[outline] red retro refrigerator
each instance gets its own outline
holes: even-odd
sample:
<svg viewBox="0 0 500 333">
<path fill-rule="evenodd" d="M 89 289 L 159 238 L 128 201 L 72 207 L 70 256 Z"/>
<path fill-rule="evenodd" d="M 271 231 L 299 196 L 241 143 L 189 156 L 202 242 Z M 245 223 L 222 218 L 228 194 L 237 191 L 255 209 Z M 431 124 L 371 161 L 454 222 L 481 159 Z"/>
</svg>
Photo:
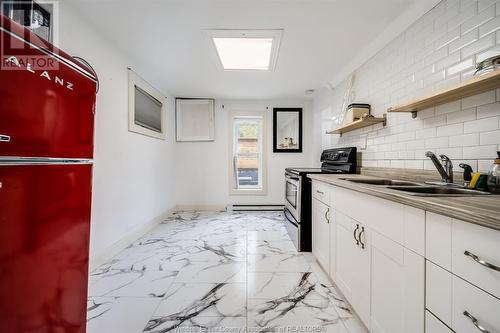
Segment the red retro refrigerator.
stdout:
<svg viewBox="0 0 500 333">
<path fill-rule="evenodd" d="M 1 35 L 0 108 L 0 332 L 5 333 L 85 333 L 92 173 L 94 113 L 97 79 L 91 68 L 52 46 L 23 27 L 2 16 L 0 29 Z"/>
</svg>

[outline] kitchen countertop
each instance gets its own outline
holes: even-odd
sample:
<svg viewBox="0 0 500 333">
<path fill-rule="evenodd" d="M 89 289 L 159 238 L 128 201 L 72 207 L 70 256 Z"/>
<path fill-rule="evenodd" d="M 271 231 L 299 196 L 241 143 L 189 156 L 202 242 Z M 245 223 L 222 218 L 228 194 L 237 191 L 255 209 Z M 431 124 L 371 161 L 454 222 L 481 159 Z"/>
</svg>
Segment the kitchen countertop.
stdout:
<svg viewBox="0 0 500 333">
<path fill-rule="evenodd" d="M 336 186 L 396 202 L 417 208 L 465 221 L 500 231 L 500 195 L 478 196 L 448 197 L 428 197 L 409 195 L 396 190 L 389 189 L 384 186 L 355 183 L 343 180 L 345 178 L 368 178 L 366 179 L 381 178 L 371 176 L 348 174 L 339 175 L 329 174 L 310 174 L 309 178 Z"/>
</svg>

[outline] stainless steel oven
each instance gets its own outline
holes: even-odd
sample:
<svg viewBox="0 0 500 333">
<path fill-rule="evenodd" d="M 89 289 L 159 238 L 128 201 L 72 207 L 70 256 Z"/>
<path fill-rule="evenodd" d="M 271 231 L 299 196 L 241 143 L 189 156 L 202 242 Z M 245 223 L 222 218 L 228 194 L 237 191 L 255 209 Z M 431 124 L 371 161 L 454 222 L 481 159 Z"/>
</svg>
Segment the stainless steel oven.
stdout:
<svg viewBox="0 0 500 333">
<path fill-rule="evenodd" d="M 285 174 L 285 206 L 288 211 L 294 218 L 296 223 L 300 223 L 300 217 L 301 195 L 301 177 L 291 173 L 287 172 Z"/>
<path fill-rule="evenodd" d="M 321 168 L 287 168 L 285 171 L 285 208 L 284 212 L 285 218 L 284 222 L 291 239 L 299 251 L 305 252 L 311 251 L 312 245 L 312 182 L 308 175 L 324 173 L 329 174 L 343 173 L 347 174 L 356 172 L 357 158 L 357 152 L 356 147 L 349 147 L 347 148 L 336 148 L 323 151 L 321 158 L 322 163 Z"/>
</svg>

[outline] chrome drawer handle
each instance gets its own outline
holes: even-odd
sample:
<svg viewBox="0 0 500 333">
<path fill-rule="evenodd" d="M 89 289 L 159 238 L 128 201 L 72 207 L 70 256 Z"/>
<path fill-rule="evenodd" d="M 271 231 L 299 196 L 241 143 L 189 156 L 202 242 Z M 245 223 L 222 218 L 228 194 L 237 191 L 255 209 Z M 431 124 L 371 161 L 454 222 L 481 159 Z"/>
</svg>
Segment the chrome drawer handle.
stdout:
<svg viewBox="0 0 500 333">
<path fill-rule="evenodd" d="M 316 191 L 317 193 L 323 195 L 324 195 L 324 192 L 317 190 Z"/>
<path fill-rule="evenodd" d="M 11 141 L 11 137 L 7 135 L 1 135 L 0 133 L 0 142 L 9 142 Z"/>
<path fill-rule="evenodd" d="M 470 257 L 475 261 L 480 264 L 490 269 L 500 272 L 500 267 L 496 266 L 485 261 L 479 258 L 479 257 L 468 251 L 465 251 L 464 254 L 465 255 Z"/>
<path fill-rule="evenodd" d="M 488 330 L 481 326 L 476 318 L 467 311 L 465 311 L 464 310 L 463 315 L 469 318 L 476 327 L 480 331 L 483 333 L 490 333 Z"/>
</svg>

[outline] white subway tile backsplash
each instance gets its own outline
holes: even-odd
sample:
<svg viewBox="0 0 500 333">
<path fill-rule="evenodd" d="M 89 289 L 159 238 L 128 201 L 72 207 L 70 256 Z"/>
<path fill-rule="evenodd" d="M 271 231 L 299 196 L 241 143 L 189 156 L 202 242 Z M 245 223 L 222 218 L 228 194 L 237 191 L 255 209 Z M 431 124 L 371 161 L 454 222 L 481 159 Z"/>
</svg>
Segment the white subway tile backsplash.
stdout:
<svg viewBox="0 0 500 333">
<path fill-rule="evenodd" d="M 409 169 L 423 169 L 423 160 L 405 160 L 404 163 L 404 168 Z"/>
<path fill-rule="evenodd" d="M 497 16 L 497 17 L 486 23 L 479 28 L 479 36 L 482 37 L 488 34 L 497 31 L 499 28 L 500 30 L 500 16 Z"/>
<path fill-rule="evenodd" d="M 448 125 L 444 126 L 441 126 L 437 128 L 437 136 L 448 136 L 462 134 L 463 132 L 463 126 L 462 122 L 457 124 Z"/>
<path fill-rule="evenodd" d="M 457 84 L 471 77 L 474 72 L 476 63 L 494 55 L 500 54 L 500 0 L 444 0 L 386 46 L 357 70 L 354 89 L 357 101 L 371 103 L 373 115 L 381 116 L 387 108 Z M 351 132 L 341 137 L 328 136 L 324 143 L 339 146 L 357 145 L 361 148 L 367 143 L 362 155 L 363 166 L 436 170 L 431 161 L 425 157 L 425 152 L 429 150 L 449 156 L 456 165 L 463 162 L 484 171 L 489 168 L 500 146 L 500 89 L 419 111 L 416 119 L 412 119 L 410 113 L 389 113 L 387 126 L 378 125 Z M 333 92 L 332 110 L 340 110 L 347 82 L 342 82 Z M 327 122 L 334 114 L 329 114 L 322 122 Z"/>
<path fill-rule="evenodd" d="M 466 121 L 470 121 L 476 119 L 476 110 L 475 108 L 471 108 L 469 109 L 465 109 L 461 111 L 447 114 L 446 116 L 447 118 L 447 124 L 449 124 L 462 123 Z"/>
<path fill-rule="evenodd" d="M 436 137 L 437 135 L 437 129 L 435 128 L 427 128 L 429 129 L 425 129 L 416 131 L 416 138 L 418 139 L 422 139 Z"/>
<path fill-rule="evenodd" d="M 367 160 L 363 159 L 362 164 L 363 167 L 378 167 L 378 165 L 377 161 L 371 160 Z"/>
<path fill-rule="evenodd" d="M 478 0 L 478 12 L 480 12 L 489 7 L 493 5 L 498 1 L 496 0 Z"/>
<path fill-rule="evenodd" d="M 495 45 L 495 36 L 494 34 L 490 34 L 484 37 L 483 37 L 475 42 L 470 44 L 467 46 L 463 47 L 461 51 L 462 57 L 463 58 L 464 58 L 468 57 L 492 47 Z"/>
<path fill-rule="evenodd" d="M 391 168 L 405 168 L 405 161 L 403 160 L 391 160 Z"/>
<path fill-rule="evenodd" d="M 478 163 L 477 171 L 480 172 L 488 172 L 490 169 L 493 163 L 494 157 L 489 158 L 491 159 L 479 160 L 477 161 Z"/>
<path fill-rule="evenodd" d="M 434 46 L 435 50 L 439 50 L 439 49 L 448 45 L 453 42 L 454 42 L 460 38 L 460 31 L 458 27 L 456 27 L 437 40 L 434 44 Z"/>
<path fill-rule="evenodd" d="M 415 151 L 410 151 L 411 150 L 407 151 L 402 151 L 398 152 L 398 158 L 401 159 L 415 159 Z"/>
<path fill-rule="evenodd" d="M 466 122 L 464 124 L 464 133 L 472 133 L 490 131 L 498 129 L 498 120 L 495 116 L 491 118 L 485 118 L 477 120 Z"/>
<path fill-rule="evenodd" d="M 409 150 L 414 151 L 418 149 L 424 149 L 425 147 L 425 141 L 423 140 L 414 140 L 412 141 L 408 141 L 406 144 L 406 149 Z"/>
<path fill-rule="evenodd" d="M 381 160 L 377 161 L 377 167 L 382 168 L 389 168 L 391 167 L 391 163 L 390 160 Z"/>
<path fill-rule="evenodd" d="M 496 116 L 500 116 L 500 104 L 498 101 L 497 103 L 489 104 L 477 107 L 477 117 L 478 119 Z"/>
<path fill-rule="evenodd" d="M 448 28 L 449 30 L 454 29 L 459 26 L 463 22 L 477 14 L 477 3 L 474 1 L 470 1 L 466 4 L 462 3 L 460 5 L 460 13 L 455 17 L 448 22 Z"/>
<path fill-rule="evenodd" d="M 385 155 L 385 159 L 398 159 L 399 157 L 399 156 L 398 152 L 392 151 L 390 152 L 386 152 Z"/>
<path fill-rule="evenodd" d="M 440 59 L 440 60 L 435 62 L 434 66 L 435 70 L 439 70 L 449 66 L 460 61 L 460 51 L 457 51 L 453 53 L 444 58 Z M 444 48 L 443 50 L 446 50 L 446 52 L 448 51 Z"/>
<path fill-rule="evenodd" d="M 479 137 L 479 133 L 473 133 L 471 134 L 467 134 L 452 136 L 450 136 L 449 141 L 449 147 L 453 147 L 476 146 L 480 144 Z"/>
<path fill-rule="evenodd" d="M 497 146 L 495 145 L 487 145 L 487 146 L 465 147 L 463 149 L 463 158 L 466 159 L 486 159 L 490 158 L 492 162 L 494 158 L 495 158 L 497 150 Z"/>
<path fill-rule="evenodd" d="M 478 13 L 478 15 L 473 16 L 461 24 L 461 35 L 465 34 L 469 32 L 475 28 L 487 22 L 495 17 L 495 7 L 490 6 L 486 9 Z"/>
<path fill-rule="evenodd" d="M 452 112 L 456 112 L 461 110 L 461 100 L 457 100 L 459 101 L 456 101 L 440 105 L 436 106 L 435 110 L 435 114 L 438 115 L 440 115 Z"/>
<path fill-rule="evenodd" d="M 496 144 L 500 144 L 500 130 L 497 130 L 495 131 L 480 133 L 480 143 L 481 145 Z"/>
<path fill-rule="evenodd" d="M 438 148 L 435 152 L 439 155 L 443 154 L 447 156 L 451 159 L 461 159 L 463 155 L 463 148 L 461 147 L 457 147 L 453 148 Z"/>
<path fill-rule="evenodd" d="M 425 119 L 424 122 L 424 128 L 434 127 L 441 126 L 446 124 L 446 115 L 442 115 L 434 117 Z"/>
<path fill-rule="evenodd" d="M 437 148 L 445 148 L 449 146 L 449 138 L 447 137 L 439 137 L 437 138 L 430 138 L 425 140 L 425 148 L 430 148 L 428 149 Z"/>
<path fill-rule="evenodd" d="M 471 44 L 477 40 L 478 38 L 478 31 L 479 30 L 475 29 L 462 36 L 459 39 L 455 40 L 449 44 L 449 53 L 452 53 L 466 46 Z"/>
<path fill-rule="evenodd" d="M 496 95 L 495 94 L 495 90 L 492 90 L 487 92 L 465 98 L 462 99 L 462 108 L 465 109 L 482 105 L 493 103 L 495 102 Z"/>
<path fill-rule="evenodd" d="M 451 66 L 447 68 L 446 72 L 448 76 L 451 76 L 463 71 L 474 67 L 475 65 L 473 57 L 468 59 L 463 61 L 457 64 Z"/>
</svg>

